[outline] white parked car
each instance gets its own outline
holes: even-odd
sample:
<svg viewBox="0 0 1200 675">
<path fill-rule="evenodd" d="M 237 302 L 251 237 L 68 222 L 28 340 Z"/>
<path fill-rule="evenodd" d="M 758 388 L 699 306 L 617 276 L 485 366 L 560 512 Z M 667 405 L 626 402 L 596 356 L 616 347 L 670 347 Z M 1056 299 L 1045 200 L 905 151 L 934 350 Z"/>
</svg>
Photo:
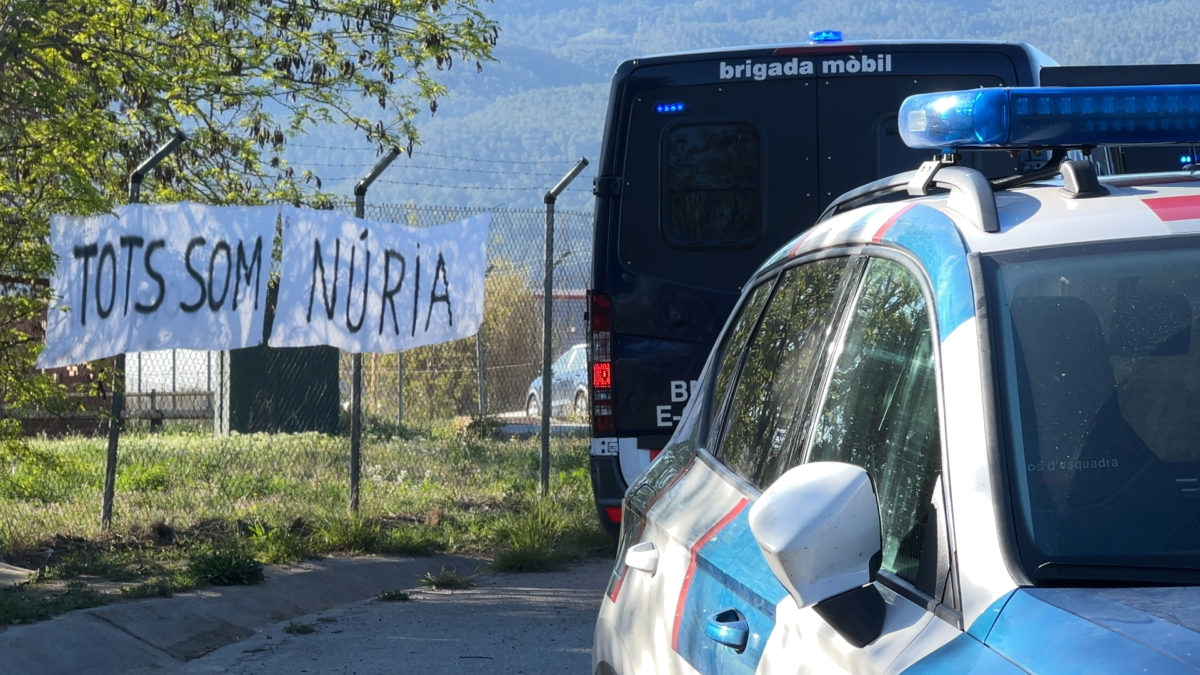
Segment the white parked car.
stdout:
<svg viewBox="0 0 1200 675">
<path fill-rule="evenodd" d="M 1167 673 L 1200 671 L 1200 280 L 1200 176 L 1194 172 L 1098 177 L 1091 161 L 1063 157 L 1107 143 L 1200 142 L 1200 86 L 984 89 L 909 97 L 899 114 L 901 134 L 909 144 L 943 153 L 914 172 L 869 184 L 835 202 L 818 223 L 767 260 L 746 285 L 669 445 L 625 494 L 620 550 L 598 617 L 593 655 L 595 673 Z M 1044 150 L 1046 169 L 997 183 L 953 162 L 954 147 Z"/>
<path fill-rule="evenodd" d="M 579 343 L 568 348 L 551 364 L 551 416 L 566 417 L 573 415 L 583 418 L 587 415 L 588 401 L 587 376 L 587 343 Z M 534 418 L 540 418 L 542 414 L 542 376 L 538 375 L 529 385 L 525 398 L 525 408 L 527 416 Z"/>
</svg>

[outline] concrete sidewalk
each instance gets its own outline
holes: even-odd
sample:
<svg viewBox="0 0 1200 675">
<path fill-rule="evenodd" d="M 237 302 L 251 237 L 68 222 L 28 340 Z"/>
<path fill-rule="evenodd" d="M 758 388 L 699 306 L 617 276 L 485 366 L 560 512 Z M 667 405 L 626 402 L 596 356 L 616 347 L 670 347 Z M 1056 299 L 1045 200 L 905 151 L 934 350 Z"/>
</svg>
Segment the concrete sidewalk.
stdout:
<svg viewBox="0 0 1200 675">
<path fill-rule="evenodd" d="M 422 588 L 420 578 L 427 573 L 453 569 L 463 576 L 477 575 L 483 565 L 479 560 L 457 556 L 436 556 L 420 558 L 388 557 L 331 558 L 284 566 L 268 566 L 263 585 L 216 587 L 173 597 L 133 601 L 73 612 L 44 622 L 0 631 L 0 671 L 9 675 L 30 675 L 137 673 L 164 673 L 179 670 L 184 664 L 224 646 L 247 639 L 279 622 L 372 598 L 384 591 Z M 590 575 L 602 580 L 605 567 L 611 569 L 611 562 L 586 564 Z M 520 575 L 523 586 L 537 587 L 539 574 Z M 23 581 L 10 570 L 0 581 Z M 597 605 L 603 584 L 593 579 L 587 585 L 596 585 Z M 481 579 L 513 575 L 487 575 Z"/>
<path fill-rule="evenodd" d="M 493 574 L 481 576 L 473 589 L 437 591 L 415 590 L 407 602 L 360 601 L 278 624 L 246 640 L 222 648 L 184 665 L 177 675 L 274 675 L 280 673 L 311 673 L 355 675 L 392 675 L 399 672 L 426 675 L 565 675 L 590 673 L 595 620 L 612 567 L 612 560 L 595 559 L 563 571 L 520 574 Z"/>
</svg>

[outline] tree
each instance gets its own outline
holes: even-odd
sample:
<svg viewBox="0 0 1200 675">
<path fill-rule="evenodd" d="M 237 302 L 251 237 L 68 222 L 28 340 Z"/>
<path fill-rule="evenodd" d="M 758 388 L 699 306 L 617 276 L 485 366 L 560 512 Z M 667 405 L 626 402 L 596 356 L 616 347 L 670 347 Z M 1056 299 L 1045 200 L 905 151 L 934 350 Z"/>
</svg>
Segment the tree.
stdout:
<svg viewBox="0 0 1200 675">
<path fill-rule="evenodd" d="M 52 290 L 43 282 L 55 265 L 48 244 L 50 214 L 90 214 L 108 211 L 125 200 L 125 181 L 137 165 L 180 130 L 189 140 L 158 166 L 146 185 L 151 199 L 161 201 L 195 200 L 213 204 L 250 204 L 282 200 L 300 204 L 320 199 L 320 177 L 288 166 L 283 149 L 296 137 L 326 125 L 348 126 L 381 152 L 396 146 L 411 149 L 418 140 L 416 118 L 427 107 L 432 113 L 445 90 L 437 75 L 460 59 L 480 65 L 491 58 L 499 27 L 482 13 L 477 0 L 0 0 L 0 419 L 6 407 L 39 403 L 54 389 L 30 372 L 41 343 L 37 330 Z"/>
<path fill-rule="evenodd" d="M 526 387 L 539 370 L 541 349 L 541 304 L 530 301 L 535 293 L 526 272 L 510 260 L 498 257 L 491 260 L 485 279 L 487 301 L 480 333 L 481 345 L 472 338 L 421 347 L 404 352 L 404 419 L 438 420 L 457 415 L 474 415 L 479 409 L 479 377 L 483 377 L 486 410 L 522 408 Z M 396 391 L 396 361 L 394 356 L 385 355 L 374 361 L 378 368 L 367 376 L 370 381 L 381 383 L 384 391 Z M 395 408 L 382 409 L 377 401 L 370 414 L 385 419 L 396 414 Z M 479 363 L 479 348 L 483 351 L 483 364 Z"/>
</svg>

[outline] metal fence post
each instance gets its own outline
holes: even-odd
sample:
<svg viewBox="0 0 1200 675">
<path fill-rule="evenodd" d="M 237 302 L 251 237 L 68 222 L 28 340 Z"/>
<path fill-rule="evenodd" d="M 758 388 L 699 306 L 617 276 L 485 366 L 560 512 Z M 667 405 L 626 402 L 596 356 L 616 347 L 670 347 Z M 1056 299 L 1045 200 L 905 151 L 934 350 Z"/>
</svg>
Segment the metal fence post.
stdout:
<svg viewBox="0 0 1200 675">
<path fill-rule="evenodd" d="M 106 455 L 101 521 L 102 530 L 107 531 L 111 526 L 114 498 L 119 439 L 124 411 L 125 363 L 125 353 L 116 356 L 115 371 L 116 375 L 113 383 L 108 440 Z M 140 203 L 140 188 L 145 175 L 187 138 L 183 133 L 177 131 L 174 137 L 158 149 L 152 156 L 141 163 L 131 174 L 129 179 L 128 200 L 130 204 Z"/>
<path fill-rule="evenodd" d="M 355 352 L 352 359 L 351 425 L 349 499 L 349 508 L 352 513 L 357 513 L 359 508 L 359 491 L 361 456 L 362 406 L 362 356 L 360 352 Z M 365 217 L 365 195 L 369 187 L 375 180 L 400 153 L 399 148 L 392 148 L 390 152 L 375 165 L 369 174 L 357 183 L 354 189 L 355 201 L 355 217 L 361 219 Z"/>
<path fill-rule="evenodd" d="M 552 343 L 553 271 L 554 263 L 554 207 L 557 197 L 588 164 L 586 157 L 582 157 L 576 164 L 544 197 L 547 211 L 546 220 L 544 272 L 543 290 L 544 294 L 541 417 L 540 496 L 545 497 L 549 490 L 549 442 L 552 389 L 551 357 Z"/>
</svg>

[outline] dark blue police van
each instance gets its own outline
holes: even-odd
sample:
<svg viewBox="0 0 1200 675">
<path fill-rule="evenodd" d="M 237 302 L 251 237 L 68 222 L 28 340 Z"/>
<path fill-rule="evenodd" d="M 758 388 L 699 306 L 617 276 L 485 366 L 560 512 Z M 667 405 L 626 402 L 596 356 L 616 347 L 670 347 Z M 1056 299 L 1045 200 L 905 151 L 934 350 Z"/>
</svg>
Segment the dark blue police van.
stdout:
<svg viewBox="0 0 1200 675">
<path fill-rule="evenodd" d="M 626 60 L 613 77 L 600 162 L 593 189 L 596 197 L 592 285 L 588 293 L 591 478 L 600 520 L 613 535 L 619 530 L 621 500 L 627 485 L 648 466 L 669 438 L 709 352 L 745 280 L 767 254 L 811 224 L 835 197 L 857 186 L 916 166 L 929 153 L 910 149 L 900 140 L 895 113 L 904 98 L 915 93 L 981 87 L 1038 85 L 1040 68 L 1054 62 L 1040 51 L 1024 43 L 975 41 L 843 41 L 834 33 L 819 33 L 803 44 L 673 54 Z M 1003 153 L 967 153 L 961 161 L 993 177 L 1016 174 L 1024 158 Z"/>
</svg>

